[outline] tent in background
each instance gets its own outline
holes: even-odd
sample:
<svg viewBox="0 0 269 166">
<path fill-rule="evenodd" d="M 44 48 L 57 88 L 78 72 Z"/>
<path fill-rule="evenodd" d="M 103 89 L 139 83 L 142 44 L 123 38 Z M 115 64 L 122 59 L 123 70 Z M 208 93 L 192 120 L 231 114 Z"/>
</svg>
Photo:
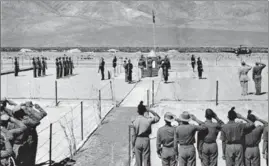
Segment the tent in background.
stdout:
<svg viewBox="0 0 269 166">
<path fill-rule="evenodd" d="M 66 52 L 70 53 L 81 53 L 81 51 L 80 50 L 76 48 L 77 49 L 71 49 Z"/>
<path fill-rule="evenodd" d="M 24 53 L 27 52 L 34 52 L 30 49 L 25 49 L 23 48 L 19 51 Z"/>
<path fill-rule="evenodd" d="M 113 53 L 115 53 L 119 51 L 115 49 L 114 49 L 109 49 L 108 52 Z"/>
</svg>

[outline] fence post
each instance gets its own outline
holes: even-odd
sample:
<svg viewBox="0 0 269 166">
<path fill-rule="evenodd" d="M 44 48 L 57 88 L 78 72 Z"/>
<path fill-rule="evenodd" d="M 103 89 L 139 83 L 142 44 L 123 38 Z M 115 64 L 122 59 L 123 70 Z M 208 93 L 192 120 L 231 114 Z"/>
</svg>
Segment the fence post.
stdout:
<svg viewBox="0 0 269 166">
<path fill-rule="evenodd" d="M 58 106 L 58 100 L 57 87 L 57 81 L 55 81 L 55 98 L 56 106 Z"/>
<path fill-rule="evenodd" d="M 101 90 L 99 90 L 99 115 L 100 121 L 102 119 L 101 112 L 101 107 L 102 109 L 101 104 Z"/>
<path fill-rule="evenodd" d="M 52 123 L 50 123 L 50 130 L 49 143 L 49 166 L 53 165 L 52 164 Z"/>
<path fill-rule="evenodd" d="M 82 141 L 84 139 L 83 136 L 84 135 L 83 132 L 83 101 L 81 101 L 81 135 Z"/>
<path fill-rule="evenodd" d="M 216 81 L 216 105 L 218 105 L 218 81 Z"/>
<path fill-rule="evenodd" d="M 152 105 L 154 105 L 154 80 L 152 80 Z"/>
<path fill-rule="evenodd" d="M 148 107 L 150 107 L 149 100 L 149 98 L 150 92 L 148 88 L 147 93 L 147 103 Z"/>
<path fill-rule="evenodd" d="M 128 158 L 129 166 L 131 166 L 131 127 L 133 126 L 129 125 L 128 136 L 129 136 L 128 147 Z"/>
</svg>

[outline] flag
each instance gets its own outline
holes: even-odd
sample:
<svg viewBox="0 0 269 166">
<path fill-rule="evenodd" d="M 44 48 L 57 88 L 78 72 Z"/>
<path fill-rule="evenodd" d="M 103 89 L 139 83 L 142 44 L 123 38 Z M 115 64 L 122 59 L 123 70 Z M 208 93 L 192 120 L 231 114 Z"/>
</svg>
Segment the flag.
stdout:
<svg viewBox="0 0 269 166">
<path fill-rule="evenodd" d="M 155 23 L 155 15 L 153 10 L 152 9 L 153 21 L 154 25 Z"/>
</svg>

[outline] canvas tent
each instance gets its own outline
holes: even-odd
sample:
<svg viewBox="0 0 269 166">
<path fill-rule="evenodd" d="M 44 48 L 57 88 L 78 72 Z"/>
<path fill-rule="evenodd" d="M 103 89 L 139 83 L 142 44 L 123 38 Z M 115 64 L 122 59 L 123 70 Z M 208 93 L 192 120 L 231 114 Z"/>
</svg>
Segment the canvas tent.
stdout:
<svg viewBox="0 0 269 166">
<path fill-rule="evenodd" d="M 109 49 L 108 52 L 115 53 L 119 51 L 115 49 Z"/>
<path fill-rule="evenodd" d="M 24 49 L 24 48 L 19 51 L 24 53 L 27 52 L 34 52 L 30 49 Z"/>
<path fill-rule="evenodd" d="M 153 51 L 155 50 L 151 50 L 149 54 L 148 53 L 147 57 L 151 57 L 152 58 L 157 57 L 155 52 Z"/>
<path fill-rule="evenodd" d="M 81 51 L 80 50 L 76 48 L 77 49 L 71 49 L 66 52 L 70 53 L 81 53 Z"/>
</svg>

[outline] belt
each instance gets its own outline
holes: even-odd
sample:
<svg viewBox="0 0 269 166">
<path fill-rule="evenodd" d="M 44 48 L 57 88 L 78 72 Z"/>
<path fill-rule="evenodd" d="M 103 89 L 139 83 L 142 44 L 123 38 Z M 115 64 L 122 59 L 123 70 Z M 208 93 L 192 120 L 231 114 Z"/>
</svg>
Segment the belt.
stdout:
<svg viewBox="0 0 269 166">
<path fill-rule="evenodd" d="M 212 144 L 217 142 L 215 141 L 209 142 L 211 141 L 205 142 L 204 140 L 204 143 L 208 144 Z"/>
<path fill-rule="evenodd" d="M 149 138 L 149 136 L 136 136 L 139 138 Z"/>
<path fill-rule="evenodd" d="M 246 148 L 249 148 L 258 147 L 258 145 L 246 145 Z"/>
</svg>

